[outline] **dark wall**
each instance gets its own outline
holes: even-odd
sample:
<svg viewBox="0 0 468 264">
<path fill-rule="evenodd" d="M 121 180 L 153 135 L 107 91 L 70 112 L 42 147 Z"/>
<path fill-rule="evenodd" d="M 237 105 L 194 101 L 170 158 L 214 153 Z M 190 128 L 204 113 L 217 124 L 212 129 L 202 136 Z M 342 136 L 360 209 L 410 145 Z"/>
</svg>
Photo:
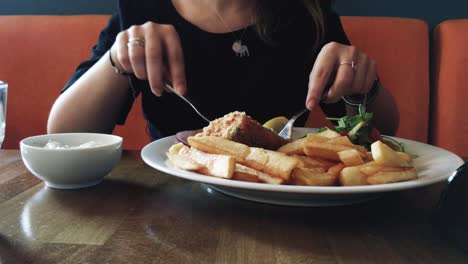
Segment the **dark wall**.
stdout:
<svg viewBox="0 0 468 264">
<path fill-rule="evenodd" d="M 343 15 L 368 16 L 395 16 L 415 18 L 419 18 L 427 21 L 432 26 L 436 25 L 441 22 L 448 19 L 468 18 L 468 0 L 336 0 L 336 8 L 339 13 Z"/>
<path fill-rule="evenodd" d="M 432 27 L 443 20 L 457 18 L 468 18 L 468 0 L 336 0 L 336 8 L 340 14 L 345 15 L 382 16 L 394 16 L 420 18 L 428 21 Z M 0 15 L 5 14 L 110 14 L 116 10 L 116 0 L 0 0 Z"/>
<path fill-rule="evenodd" d="M 0 14 L 4 15 L 5 14 L 109 14 L 115 11 L 117 6 L 117 0 L 0 0 Z"/>
</svg>

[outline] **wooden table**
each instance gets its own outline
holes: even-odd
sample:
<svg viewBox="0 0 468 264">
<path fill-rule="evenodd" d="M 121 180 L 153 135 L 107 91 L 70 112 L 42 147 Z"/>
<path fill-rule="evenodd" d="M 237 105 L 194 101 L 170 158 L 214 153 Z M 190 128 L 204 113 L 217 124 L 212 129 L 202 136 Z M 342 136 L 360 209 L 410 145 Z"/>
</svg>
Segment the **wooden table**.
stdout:
<svg viewBox="0 0 468 264">
<path fill-rule="evenodd" d="M 441 238 L 432 223 L 434 210 L 444 184 L 403 192 L 389 194 L 377 200 L 353 206 L 306 208 L 269 205 L 242 200 L 211 191 L 204 185 L 176 178 L 154 170 L 143 163 L 138 152 L 125 152 L 119 166 L 101 183 L 95 187 L 79 190 L 56 190 L 45 187 L 43 183 L 28 172 L 21 160 L 19 152 L 15 150 L 0 150 L 0 263 L 221 263 L 468 263 L 468 256 L 448 241 Z"/>
</svg>

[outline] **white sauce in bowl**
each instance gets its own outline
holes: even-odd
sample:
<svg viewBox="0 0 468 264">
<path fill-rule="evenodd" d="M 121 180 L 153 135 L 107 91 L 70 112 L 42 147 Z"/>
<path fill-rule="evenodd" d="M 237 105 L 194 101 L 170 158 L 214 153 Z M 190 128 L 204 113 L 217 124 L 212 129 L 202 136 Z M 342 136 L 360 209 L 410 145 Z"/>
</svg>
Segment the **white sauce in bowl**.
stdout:
<svg viewBox="0 0 468 264">
<path fill-rule="evenodd" d="M 49 140 L 43 148 L 46 149 L 81 149 L 97 147 L 103 145 L 94 141 L 90 141 L 77 146 L 70 146 L 56 141 L 50 140 Z"/>
</svg>

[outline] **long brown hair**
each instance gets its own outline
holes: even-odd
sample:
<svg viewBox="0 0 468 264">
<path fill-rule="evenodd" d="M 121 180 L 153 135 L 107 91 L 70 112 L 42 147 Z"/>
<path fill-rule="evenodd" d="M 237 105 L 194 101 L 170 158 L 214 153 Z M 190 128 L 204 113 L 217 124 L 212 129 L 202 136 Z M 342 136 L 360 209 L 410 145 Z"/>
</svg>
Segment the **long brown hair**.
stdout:
<svg viewBox="0 0 468 264">
<path fill-rule="evenodd" d="M 325 30 L 324 19 L 324 15 L 322 9 L 324 5 L 331 4 L 330 0 L 257 0 L 256 13 L 256 28 L 259 35 L 262 39 L 268 43 L 275 44 L 275 34 L 287 26 L 294 20 L 297 15 L 299 9 L 306 9 L 313 19 L 316 36 L 315 41 L 315 49 L 320 44 L 324 37 Z"/>
</svg>

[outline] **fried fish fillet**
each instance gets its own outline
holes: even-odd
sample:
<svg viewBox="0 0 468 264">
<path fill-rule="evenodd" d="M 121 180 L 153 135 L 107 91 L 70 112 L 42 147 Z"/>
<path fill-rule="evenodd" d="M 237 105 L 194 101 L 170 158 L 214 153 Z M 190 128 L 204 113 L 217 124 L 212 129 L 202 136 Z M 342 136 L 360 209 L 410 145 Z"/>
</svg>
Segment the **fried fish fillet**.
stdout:
<svg viewBox="0 0 468 264">
<path fill-rule="evenodd" d="M 244 112 L 235 111 L 213 121 L 198 134 L 200 136 L 213 136 L 220 137 L 244 144 L 253 147 L 257 147 L 271 150 L 275 150 L 287 143 L 288 141 L 279 136 L 271 130 L 262 126 L 260 123 L 253 119 Z"/>
</svg>

